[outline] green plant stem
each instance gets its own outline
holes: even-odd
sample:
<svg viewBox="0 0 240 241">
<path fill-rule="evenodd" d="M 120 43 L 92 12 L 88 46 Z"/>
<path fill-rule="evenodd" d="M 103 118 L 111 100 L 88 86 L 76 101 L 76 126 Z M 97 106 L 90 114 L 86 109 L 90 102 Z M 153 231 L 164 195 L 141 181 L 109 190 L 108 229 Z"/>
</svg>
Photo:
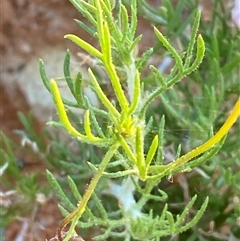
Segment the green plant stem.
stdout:
<svg viewBox="0 0 240 241">
<path fill-rule="evenodd" d="M 228 132 L 232 126 L 236 121 L 238 118 L 240 114 L 240 98 L 239 98 L 230 115 L 218 132 L 211 138 L 203 144 L 199 146 L 193 150 L 189 152 L 185 155 L 176 160 L 176 161 L 167 165 L 171 167 L 172 168 L 174 168 L 180 165 L 182 165 L 188 161 L 196 157 L 204 152 L 205 152 L 211 148 L 221 140 Z"/>
<path fill-rule="evenodd" d="M 116 72 L 114 64 L 112 62 L 112 55 L 111 51 L 112 46 L 111 41 L 111 37 L 108 24 L 104 19 L 103 16 L 103 10 L 101 6 L 101 2 L 103 5 L 104 1 L 102 0 L 95 0 L 95 4 L 98 12 L 97 17 L 97 28 L 99 36 L 99 40 L 102 52 L 103 53 L 104 53 L 102 60 L 104 64 L 108 74 L 117 98 L 122 109 L 128 109 L 128 102 L 126 98 L 123 90 L 118 76 Z"/>
<path fill-rule="evenodd" d="M 108 141 L 108 140 L 93 136 L 94 135 L 87 136 L 82 134 L 75 129 L 70 122 L 65 109 L 60 92 L 57 85 L 56 81 L 53 79 L 51 79 L 50 82 L 50 87 L 53 97 L 56 107 L 59 117 L 61 122 L 65 128 L 69 133 L 72 137 L 74 137 L 83 142 L 90 144 L 100 145 L 105 146 L 108 144 L 110 144 Z M 88 119 L 86 115 L 85 120 L 88 121 L 85 125 L 90 127 L 91 124 L 89 118 Z M 90 128 L 88 128 L 88 132 L 91 132 Z"/>
<path fill-rule="evenodd" d="M 233 125 L 237 120 L 240 114 L 240 98 L 239 98 L 234 107 L 231 113 L 228 118 L 223 125 L 215 135 L 203 144 L 194 149 L 171 163 L 165 166 L 160 166 L 160 168 L 155 166 L 155 167 L 151 170 L 156 169 L 154 172 L 156 173 L 157 169 L 160 172 L 158 176 L 160 178 L 169 174 L 170 173 L 179 166 L 182 165 L 196 157 L 212 148 L 215 145 L 225 136 Z"/>
<path fill-rule="evenodd" d="M 98 168 L 98 170 L 96 174 L 91 181 L 88 188 L 85 193 L 82 199 L 79 201 L 77 209 L 71 213 L 63 220 L 59 226 L 58 231 L 58 237 L 60 241 L 61 239 L 61 234 L 62 230 L 65 226 L 71 222 L 70 230 L 74 231 L 73 230 L 75 226 L 76 226 L 79 219 L 82 215 L 85 210 L 86 206 L 94 191 L 99 181 L 102 176 L 105 169 L 113 156 L 116 152 L 120 144 L 117 140 L 110 148 L 104 157 Z M 64 241 L 68 241 L 71 237 L 73 232 L 69 232 L 65 238 L 64 237 Z"/>
</svg>

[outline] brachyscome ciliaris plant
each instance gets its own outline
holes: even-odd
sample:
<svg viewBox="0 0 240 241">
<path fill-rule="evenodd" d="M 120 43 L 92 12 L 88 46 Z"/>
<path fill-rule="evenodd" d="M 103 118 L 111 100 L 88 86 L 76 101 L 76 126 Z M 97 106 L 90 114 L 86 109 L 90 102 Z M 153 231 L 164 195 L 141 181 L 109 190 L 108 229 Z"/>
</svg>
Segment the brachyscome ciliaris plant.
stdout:
<svg viewBox="0 0 240 241">
<path fill-rule="evenodd" d="M 110 237 L 117 237 L 126 240 L 160 240 L 161 237 L 180 233 L 194 226 L 207 208 L 208 198 L 206 198 L 201 207 L 192 219 L 187 222 L 185 220 L 196 199 L 195 195 L 186 206 L 182 213 L 174 217 L 166 205 L 160 213 L 144 213 L 142 210 L 147 201 L 151 199 L 161 201 L 167 197 L 160 189 L 157 195 L 151 194 L 152 189 L 157 186 L 163 177 L 170 177 L 176 173 L 188 171 L 205 162 L 218 152 L 223 144 L 225 136 L 240 114 L 240 98 L 223 126 L 207 141 L 180 157 L 180 146 L 175 160 L 167 164 L 163 161 L 163 133 L 165 122 L 163 115 L 158 128 L 158 133 L 152 139 L 147 150 L 145 138 L 152 124 L 152 118 L 147 120 L 146 115 L 148 109 L 154 101 L 166 91 L 198 68 L 204 58 L 205 46 L 202 36 L 197 34 L 200 20 L 200 12 L 197 11 L 192 27 L 188 47 L 184 53 L 179 53 L 156 27 L 152 28 L 158 40 L 171 55 L 175 63 L 169 75 L 162 75 L 157 68 L 151 65 L 149 69 L 157 84 L 149 90 L 142 79 L 142 66 L 154 50 L 150 48 L 140 57 L 136 55 L 136 49 L 142 36 L 136 36 L 137 18 L 137 1 L 133 0 L 130 4 L 130 13 L 120 1 L 105 0 L 71 0 L 72 4 L 88 19 L 91 25 L 86 24 L 78 20 L 78 24 L 99 41 L 100 49 L 96 48 L 79 37 L 69 34 L 64 37 L 72 41 L 93 58 L 97 59 L 100 67 L 105 71 L 106 79 L 113 90 L 115 96 L 113 100 L 108 98 L 101 85 L 101 77 L 89 68 L 88 73 L 92 88 L 98 97 L 102 105 L 101 109 L 91 105 L 91 101 L 83 94 L 82 85 L 83 79 L 81 73 L 77 74 L 76 78 L 72 80 L 69 70 L 70 56 L 68 52 L 64 64 L 64 72 L 67 83 L 76 101 L 71 102 L 62 98 L 56 80 L 47 78 L 42 60 L 40 63 L 40 70 L 42 78 L 46 87 L 52 94 L 60 120 L 51 124 L 64 127 L 69 134 L 80 142 L 102 149 L 103 157 L 99 164 L 93 164 L 90 157 L 89 165 L 95 173 L 83 196 L 79 192 L 76 184 L 70 176 L 68 181 L 74 196 L 79 202 L 76 208 L 61 189 L 61 187 L 50 172 L 47 173 L 48 178 L 54 188 L 58 193 L 62 201 L 73 210 L 70 214 L 61 206 L 61 210 L 66 216 L 60 225 L 57 234 L 59 240 L 63 240 L 62 233 L 64 228 L 70 223 L 70 227 L 63 241 L 69 241 L 76 233 L 76 227 L 90 227 L 94 225 L 102 226 L 102 234 L 97 235 L 93 240 L 104 240 Z M 116 194 L 123 208 L 117 213 L 108 214 L 95 192 L 101 177 L 125 180 L 124 185 L 118 187 L 122 194 Z M 84 131 L 79 131 L 70 121 L 67 110 L 67 106 L 84 109 Z M 88 206 L 89 199 L 93 199 L 99 214 L 94 213 Z M 136 202 L 133 196 L 135 190 L 139 191 L 140 197 Z M 126 199 L 131 201 L 128 207 Z"/>
</svg>

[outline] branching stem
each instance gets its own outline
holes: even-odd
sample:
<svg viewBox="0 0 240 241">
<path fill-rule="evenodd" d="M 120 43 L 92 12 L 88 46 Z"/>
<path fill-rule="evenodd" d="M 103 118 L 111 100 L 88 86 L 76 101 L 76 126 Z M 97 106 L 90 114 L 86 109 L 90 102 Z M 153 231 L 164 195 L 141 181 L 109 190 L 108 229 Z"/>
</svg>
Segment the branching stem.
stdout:
<svg viewBox="0 0 240 241">
<path fill-rule="evenodd" d="M 64 227 L 72 221 L 71 225 L 70 230 L 77 225 L 77 222 L 84 212 L 88 202 L 92 195 L 100 179 L 103 175 L 103 173 L 106 167 L 117 150 L 119 146 L 119 142 L 116 142 L 116 143 L 112 145 L 106 154 L 99 166 L 96 174 L 91 181 L 82 199 L 79 201 L 77 209 L 71 213 L 63 220 L 59 226 L 57 233 L 59 240 L 61 240 L 61 234 Z M 72 234 L 70 231 L 64 239 L 64 241 L 68 241 L 71 238 Z"/>
</svg>

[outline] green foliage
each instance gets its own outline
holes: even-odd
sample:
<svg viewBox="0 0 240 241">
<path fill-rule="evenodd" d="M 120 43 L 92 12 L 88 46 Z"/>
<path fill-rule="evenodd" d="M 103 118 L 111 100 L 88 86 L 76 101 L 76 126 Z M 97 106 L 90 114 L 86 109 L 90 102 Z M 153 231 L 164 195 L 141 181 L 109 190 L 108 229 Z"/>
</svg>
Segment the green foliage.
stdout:
<svg viewBox="0 0 240 241">
<path fill-rule="evenodd" d="M 16 147 L 13 142 L 8 139 L 2 132 L 1 135 L 1 151 L 0 149 L 1 162 L 0 163 L 1 169 L 7 164 L 6 168 L 2 174 L 1 172 L 1 177 L 3 174 L 5 178 L 1 178 L 1 185 L 5 187 L 6 191 L 2 191 L 1 196 L 1 220 L 4 222 L 1 222 L 1 226 L 6 226 L 18 215 L 26 215 L 26 213 L 30 212 L 31 208 L 26 205 L 37 203 L 36 196 L 42 192 L 42 191 L 38 183 L 38 174 L 36 173 L 28 175 L 22 173 L 22 161 L 20 158 L 16 158 L 14 151 Z M 23 205 L 26 208 L 22 209 Z M 15 181 L 20 180 L 22 181 Z"/>
<path fill-rule="evenodd" d="M 44 84 L 53 97 L 60 120 L 50 122 L 51 128 L 64 128 L 75 141 L 78 150 L 72 151 L 67 142 L 63 142 L 59 136 L 46 131 L 38 135 L 34 132 L 31 119 L 19 114 L 26 131 L 20 133 L 36 144 L 38 152 L 48 169 L 46 176 L 52 188 L 60 199 L 59 207 L 65 218 L 59 227 L 58 234 L 60 240 L 61 232 L 69 223 L 70 226 L 64 241 L 68 241 L 77 233 L 82 236 L 94 229 L 93 240 L 169 240 L 170 236 L 179 240 L 204 240 L 208 233 L 208 223 L 213 222 L 218 233 L 224 225 L 231 225 L 231 232 L 227 237 L 239 235 L 239 227 L 236 221 L 239 215 L 239 182 L 239 126 L 234 126 L 234 130 L 226 139 L 226 134 L 239 116 L 239 100 L 228 119 L 227 114 L 233 104 L 233 99 L 239 96 L 239 72 L 240 54 L 238 49 L 239 33 L 235 33 L 226 24 L 227 13 L 219 0 L 214 1 L 215 9 L 221 9 L 222 16 L 215 11 L 211 23 L 207 24 L 201 20 L 197 2 L 181 0 L 175 5 L 170 1 L 164 0 L 159 8 L 152 7 L 146 1 L 70 0 L 76 9 L 89 20 L 89 24 L 76 19 L 78 24 L 95 38 L 99 44 L 99 48 L 94 47 L 79 37 L 68 33 L 65 37 L 73 42 L 95 59 L 104 74 L 98 73 L 91 67 L 88 72 L 91 85 L 101 104 L 100 108 L 95 107 L 83 92 L 83 80 L 80 71 L 75 78 L 71 76 L 70 68 L 71 56 L 68 50 L 63 65 L 65 80 L 76 101 L 70 101 L 62 98 L 55 79 L 49 80 L 44 68 L 44 63 L 40 59 L 40 73 Z M 138 56 L 137 51 L 142 35 L 136 36 L 138 13 L 157 26 L 164 26 L 164 34 L 156 27 L 152 28 L 156 39 L 156 44 Z M 4 153 L 11 164 L 7 170 L 10 175 L 20 175 L 24 180 L 16 189 L 33 198 L 38 189 L 36 176 L 22 177 L 20 172 L 15 170 L 15 157 L 5 136 L 6 149 Z M 162 73 L 157 67 L 147 63 L 157 55 L 170 57 L 172 61 L 171 71 Z M 69 107 L 84 109 L 83 124 L 69 111 Z M 65 178 L 55 177 L 54 172 L 61 172 Z M 115 94 L 113 98 L 108 97 L 109 90 Z M 191 12 L 183 19 L 184 11 Z M 169 151 L 171 157 L 168 163 L 167 156 Z M 191 24 L 191 33 L 186 32 Z M 207 240 L 216 240 L 213 236 Z M 230 211 L 223 213 L 230 206 Z M 90 184 L 86 186 L 92 176 Z"/>
<path fill-rule="evenodd" d="M 90 33 L 94 33 L 100 45 L 100 51 L 77 36 L 69 34 L 65 36 L 98 60 L 105 70 L 116 97 L 114 103 L 109 100 L 92 70 L 88 70 L 92 86 L 104 107 L 101 111 L 92 106 L 86 97 L 84 101 L 83 95 L 76 87 L 81 88 L 80 78 L 74 81 L 70 78 L 69 65 L 69 54 L 66 55 L 64 70 L 67 83 L 76 101 L 73 105 L 86 108 L 84 116 L 84 131 L 80 132 L 72 125 L 67 115 L 64 104 L 68 105 L 67 101 L 62 99 L 56 83 L 52 78 L 49 82 L 44 71 L 43 62 L 40 62 L 40 71 L 46 86 L 53 96 L 60 119 L 60 123 L 51 123 L 63 126 L 71 136 L 75 137 L 81 142 L 103 148 L 107 151 L 99 165 L 89 164 L 96 172 L 84 195 L 80 198 L 78 207 L 64 219 L 60 226 L 59 239 L 61 230 L 71 221 L 71 225 L 68 234 L 64 240 L 69 240 L 92 195 L 101 177 L 107 174 L 108 177 L 116 178 L 128 176 L 136 176 L 140 180 L 147 183 L 151 180 L 159 181 L 165 176 L 170 176 L 174 173 L 189 170 L 212 157 L 220 149 L 221 145 L 214 147 L 210 152 L 191 162 L 188 162 L 211 148 L 219 142 L 236 120 L 239 114 L 238 103 L 235 108 L 232 115 L 226 122 L 217 134 L 210 138 L 207 142 L 167 165 L 158 158 L 159 164 L 151 165 L 152 161 L 157 153 L 162 156 L 162 146 L 159 146 L 159 137 L 163 138 L 163 135 L 155 135 L 146 151 L 145 147 L 146 119 L 146 111 L 152 102 L 160 95 L 165 104 L 169 102 L 164 97 L 163 93 L 186 76 L 191 74 L 198 68 L 204 57 L 205 45 L 201 36 L 197 34 L 200 18 L 200 12 L 196 12 L 189 43 L 186 52 L 179 55 L 177 51 L 156 27 L 154 29 L 155 35 L 176 62 L 169 75 L 163 76 L 154 66 L 150 67 L 152 75 L 157 83 L 157 87 L 150 86 L 151 93 L 144 89 L 139 70 L 146 61 L 146 56 L 150 57 L 151 51 L 145 53 L 136 64 L 134 51 L 142 36 L 135 37 L 137 22 L 137 6 L 136 1 L 132 1 L 130 5 L 131 11 L 129 19 L 125 6 L 120 3 L 116 6 L 114 2 L 98 0 L 89 2 L 79 1 L 72 1 L 73 5 L 91 22 L 92 28 L 79 21 L 77 22 Z M 135 225 L 130 223 L 124 232 L 125 240 L 129 240 L 131 236 L 137 240 L 157 238 L 184 231 L 189 228 L 193 227 L 206 208 L 206 201 L 195 217 L 185 226 L 180 227 L 181 221 L 174 219 L 171 213 L 167 212 L 165 216 L 167 222 L 163 226 L 158 218 L 154 219 L 151 215 L 145 218 L 140 217 L 139 228 L 147 231 L 139 232 L 139 229 L 135 230 Z M 53 187 L 65 203 L 70 204 L 54 177 L 48 174 Z M 111 224 L 108 224 L 107 231 L 97 239 L 105 239 L 111 235 Z M 119 170 L 114 174 L 113 170 L 106 172 L 112 159 L 112 165 Z M 102 126 L 99 121 L 106 118 L 108 126 Z M 125 77 L 127 83 L 123 84 L 119 70 Z M 184 212 L 186 217 L 189 207 L 185 206 Z M 173 114 L 177 115 L 176 111 L 170 107 L 168 107 Z M 179 14 L 184 6 L 183 2 L 179 7 Z M 209 97 L 213 98 L 213 94 L 207 89 Z M 215 101 L 212 100 L 211 112 L 214 108 Z M 115 7 L 116 17 L 112 14 Z M 135 221 L 130 215 L 129 219 Z M 188 204 L 191 207 L 194 202 Z M 162 229 L 158 225 L 166 227 Z M 160 144 L 164 142 L 161 138 Z M 197 52 L 194 54 L 194 47 Z M 187 122 L 183 120 L 184 125 Z M 153 224 L 154 228 L 150 230 Z M 162 129 L 165 127 L 160 125 Z"/>
</svg>

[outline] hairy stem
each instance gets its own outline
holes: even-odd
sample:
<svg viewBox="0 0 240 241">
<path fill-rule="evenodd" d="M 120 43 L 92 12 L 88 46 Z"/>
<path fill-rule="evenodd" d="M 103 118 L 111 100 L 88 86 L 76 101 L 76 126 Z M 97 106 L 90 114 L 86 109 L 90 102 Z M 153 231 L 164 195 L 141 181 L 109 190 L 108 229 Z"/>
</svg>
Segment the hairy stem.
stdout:
<svg viewBox="0 0 240 241">
<path fill-rule="evenodd" d="M 98 170 L 96 174 L 91 181 L 88 188 L 85 193 L 82 199 L 79 201 L 77 209 L 71 213 L 63 220 L 59 226 L 57 233 L 59 240 L 61 240 L 61 233 L 64 227 L 72 221 L 70 229 L 71 230 L 73 229 L 71 228 L 76 226 L 79 219 L 82 215 L 85 210 L 86 206 L 92 195 L 106 167 L 117 150 L 119 146 L 119 142 L 115 142 L 117 143 L 113 144 L 106 154 L 99 166 Z M 66 237 L 65 237 L 64 241 L 68 241 L 71 238 L 72 234 L 70 231 Z"/>
</svg>

